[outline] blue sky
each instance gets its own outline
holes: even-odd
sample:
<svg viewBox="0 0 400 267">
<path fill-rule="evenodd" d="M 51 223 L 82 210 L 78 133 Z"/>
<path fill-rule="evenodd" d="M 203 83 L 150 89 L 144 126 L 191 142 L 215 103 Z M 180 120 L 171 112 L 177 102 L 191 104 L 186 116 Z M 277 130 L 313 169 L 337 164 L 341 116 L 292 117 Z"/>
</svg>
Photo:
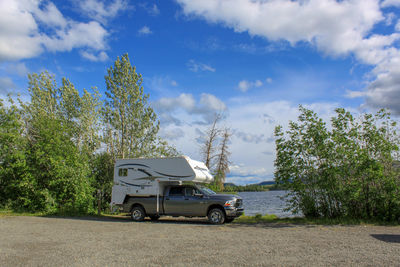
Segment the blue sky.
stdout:
<svg viewBox="0 0 400 267">
<path fill-rule="evenodd" d="M 69 78 L 79 89 L 96 87 L 103 93 L 105 89 L 104 75 L 117 56 L 128 53 L 132 62 L 143 76 L 145 91 L 150 94 L 150 100 L 161 121 L 161 135 L 182 152 L 196 159 L 201 159 L 198 140 L 207 128 L 214 112 L 224 112 L 226 119 L 220 124 L 231 129 L 231 172 L 227 181 L 243 184 L 273 179 L 275 153 L 273 131 L 277 124 L 287 125 L 288 121 L 297 119 L 297 105 L 302 104 L 315 110 L 324 118 L 329 118 L 336 107 L 344 107 L 356 113 L 365 111 L 372 112 L 381 107 L 389 108 L 394 114 L 400 114 L 400 0 L 394 0 L 301 0 L 297 1 L 281 0 L 187 0 L 139 1 L 117 0 L 109 1 L 93 0 L 71 1 L 1 0 L 0 5 L 0 93 L 3 98 L 8 93 L 20 93 L 26 100 L 27 74 L 47 70 L 60 81 L 63 76 Z"/>
</svg>

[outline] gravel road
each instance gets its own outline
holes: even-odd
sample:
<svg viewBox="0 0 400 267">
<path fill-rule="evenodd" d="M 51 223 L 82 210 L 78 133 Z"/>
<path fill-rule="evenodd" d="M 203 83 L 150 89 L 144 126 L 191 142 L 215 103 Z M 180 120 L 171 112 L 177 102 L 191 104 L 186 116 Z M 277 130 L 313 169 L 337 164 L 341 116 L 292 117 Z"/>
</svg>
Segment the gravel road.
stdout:
<svg viewBox="0 0 400 267">
<path fill-rule="evenodd" d="M 315 226 L 271 224 L 246 225 L 230 224 L 220 226 L 210 225 L 201 219 L 183 220 L 168 218 L 155 222 L 148 221 L 139 223 L 132 222 L 127 218 L 72 218 L 28 217 L 0 217 L 0 266 L 197 266 L 305 266 L 333 265 L 338 266 L 400 266 L 400 227 L 372 226 Z"/>
</svg>

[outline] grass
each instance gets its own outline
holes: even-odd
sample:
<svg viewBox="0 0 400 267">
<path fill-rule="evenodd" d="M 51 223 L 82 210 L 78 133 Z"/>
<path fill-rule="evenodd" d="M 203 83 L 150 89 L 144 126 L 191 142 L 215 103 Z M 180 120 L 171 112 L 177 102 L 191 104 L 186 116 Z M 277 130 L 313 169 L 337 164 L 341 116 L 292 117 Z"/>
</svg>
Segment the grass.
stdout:
<svg viewBox="0 0 400 267">
<path fill-rule="evenodd" d="M 265 223 L 288 224 L 315 225 L 376 225 L 395 226 L 399 226 L 400 223 L 396 222 L 392 222 L 373 220 L 363 220 L 351 218 L 334 218 L 336 219 L 328 218 L 310 218 L 300 217 L 284 218 L 280 218 L 273 214 L 267 214 L 265 215 L 257 214 L 254 216 L 248 216 L 244 215 L 234 220 L 234 222 L 240 224 L 254 224 Z"/>
<path fill-rule="evenodd" d="M 0 212 L 0 219 L 1 217 L 14 216 L 42 216 L 46 215 L 45 213 L 41 212 L 32 212 L 20 211 L 16 211 L 5 209 L 1 209 Z"/>
</svg>

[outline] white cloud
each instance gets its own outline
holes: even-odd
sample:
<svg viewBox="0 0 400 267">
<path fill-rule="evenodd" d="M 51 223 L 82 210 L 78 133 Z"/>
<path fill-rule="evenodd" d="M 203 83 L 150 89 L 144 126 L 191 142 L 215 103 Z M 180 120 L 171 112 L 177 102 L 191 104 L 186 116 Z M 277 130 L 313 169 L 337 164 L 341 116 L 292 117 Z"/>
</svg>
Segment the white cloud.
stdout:
<svg viewBox="0 0 400 267">
<path fill-rule="evenodd" d="M 160 14 L 160 11 L 157 5 L 155 4 L 151 5 L 151 4 L 144 3 L 139 5 L 144 8 L 148 13 L 148 14 L 152 16 L 156 16 Z"/>
<path fill-rule="evenodd" d="M 43 36 L 43 44 L 48 50 L 53 52 L 60 51 L 70 51 L 75 48 L 86 47 L 96 50 L 102 50 L 106 48 L 106 44 L 105 39 L 109 33 L 96 21 L 92 21 L 88 23 L 81 23 L 71 22 L 68 27 L 62 30 L 57 31 L 57 36 Z"/>
<path fill-rule="evenodd" d="M 23 8 L 24 3 L 15 1 L 0 1 L 0 61 L 34 57 L 42 52 L 41 39 L 38 30 L 38 26 L 32 14 Z"/>
<path fill-rule="evenodd" d="M 270 82 L 271 84 L 273 80 L 271 79 L 273 78 L 268 77 L 267 79 L 266 77 L 266 82 L 270 84 Z"/>
<path fill-rule="evenodd" d="M 111 2 L 109 0 L 106 6 L 103 1 L 95 0 L 82 0 L 84 1 L 79 1 L 79 5 L 81 12 L 91 18 L 104 24 L 110 19 L 116 17 L 119 13 L 124 11 L 131 8 L 130 7 L 127 2 L 128 1 L 122 0 L 115 0 Z"/>
<path fill-rule="evenodd" d="M 235 131 L 234 134 L 235 136 L 245 142 L 250 143 L 254 143 L 258 144 L 258 143 L 266 141 L 265 135 L 263 134 L 255 134 L 247 132 L 248 133 L 238 130 L 240 131 Z"/>
<path fill-rule="evenodd" d="M 259 80 L 257 80 L 253 82 L 247 80 L 243 80 L 238 83 L 238 89 L 243 92 L 247 92 L 250 88 L 256 87 L 260 87 L 264 84 Z"/>
<path fill-rule="evenodd" d="M 6 66 L 6 68 L 7 72 L 11 74 L 16 74 L 19 76 L 23 77 L 27 76 L 27 75 L 29 71 L 25 64 L 26 63 L 11 63 Z"/>
<path fill-rule="evenodd" d="M 367 94 L 363 91 L 357 91 L 347 90 L 345 96 L 345 97 L 350 98 L 356 98 L 363 97 Z"/>
<path fill-rule="evenodd" d="M 383 18 L 379 8 L 379 1 L 375 0 L 336 1 L 326 0 L 295 1 L 287 0 L 256 1 L 248 0 L 234 0 L 229 2 L 221 0 L 177 0 L 182 6 L 185 14 L 200 16 L 211 22 L 220 22 L 238 32 L 246 31 L 253 35 L 259 35 L 273 41 L 286 40 L 293 44 L 302 41 L 314 43 L 322 50 L 328 53 L 339 54 L 344 54 L 353 50 L 375 23 L 380 22 Z"/>
<path fill-rule="evenodd" d="M 374 107 L 388 107 L 400 115 L 400 106 L 393 103 L 400 103 L 400 84 L 393 83 L 400 68 L 400 51 L 396 44 L 400 39 L 400 34 L 396 32 L 387 34 L 374 34 L 373 29 L 379 23 L 384 22 L 389 23 L 394 16 L 384 12 L 386 7 L 400 7 L 400 2 L 396 0 L 385 0 L 380 4 L 380 0 L 345 0 L 341 1 L 325 0 L 271 0 L 267 1 L 261 0 L 234 0 L 230 1 L 218 0 L 177 0 L 186 15 L 200 17 L 212 23 L 219 23 L 238 32 L 247 32 L 252 36 L 256 35 L 278 43 L 284 41 L 288 42 L 293 46 L 300 42 L 307 42 L 314 46 L 323 53 L 334 57 L 353 55 L 360 63 L 373 66 L 373 71 L 368 76 L 372 77 L 366 87 L 365 95 L 367 104 Z M 239 88 L 244 92 L 250 88 L 244 81 Z M 396 30 L 400 27 L 396 25 Z"/>
<path fill-rule="evenodd" d="M 201 124 L 207 124 L 211 123 L 216 113 L 223 113 L 226 109 L 226 105 L 219 99 L 213 95 L 204 93 L 201 95 L 199 100 L 196 100 L 192 94 L 187 94 L 183 93 L 176 97 L 164 97 L 153 103 L 154 108 L 156 109 L 161 118 L 161 123 L 173 124 L 177 125 L 182 124 L 181 119 L 176 118 L 182 115 L 182 113 L 190 115 L 190 119 L 186 123 Z"/>
<path fill-rule="evenodd" d="M 400 0 L 384 0 L 381 4 L 382 7 L 392 7 L 390 6 L 396 7 L 400 7 Z"/>
<path fill-rule="evenodd" d="M 163 128 L 162 130 L 161 128 L 160 135 L 161 137 L 167 140 L 177 140 L 183 137 L 184 137 L 184 132 L 182 129 L 178 128 L 167 129 Z"/>
<path fill-rule="evenodd" d="M 201 96 L 199 104 L 200 102 L 200 107 L 197 107 L 197 111 L 203 112 L 207 110 L 210 110 L 216 112 L 221 112 L 225 110 L 226 109 L 226 105 L 221 100 L 214 96 L 215 95 L 209 94 L 203 93 Z"/>
<path fill-rule="evenodd" d="M 387 14 L 386 14 L 385 18 L 386 16 L 385 22 L 386 26 L 388 26 L 392 25 L 393 22 L 396 17 L 396 15 L 392 12 L 391 12 Z"/>
<path fill-rule="evenodd" d="M 395 30 L 400 32 L 400 19 L 399 19 L 396 24 L 395 26 Z"/>
<path fill-rule="evenodd" d="M 6 94 L 10 92 L 11 92 L 12 88 L 13 90 L 15 86 L 12 80 L 8 77 L 0 77 L 0 94 Z"/>
<path fill-rule="evenodd" d="M 183 109 L 189 113 L 193 113 L 194 110 L 196 106 L 196 103 L 193 96 L 194 95 L 181 93 L 178 97 L 174 98 L 162 98 L 158 100 L 155 104 L 156 108 L 161 111 L 170 112 L 176 109 L 182 108 Z"/>
<path fill-rule="evenodd" d="M 172 80 L 171 83 L 172 86 L 178 86 L 178 83 L 174 80 Z"/>
<path fill-rule="evenodd" d="M 187 65 L 190 71 L 194 72 L 205 71 L 215 72 L 216 70 L 216 69 L 209 65 L 203 63 L 197 62 L 192 59 L 187 63 Z"/>
<path fill-rule="evenodd" d="M 108 60 L 109 58 L 107 54 L 103 51 L 102 51 L 99 53 L 97 55 L 88 51 L 80 51 L 81 56 L 84 58 L 94 62 L 103 62 Z"/>
<path fill-rule="evenodd" d="M 44 2 L 40 1 L 26 0 L 17 1 L 7 0 L 0 1 L 0 61 L 11 60 L 16 60 L 35 57 L 39 55 L 46 49 L 53 52 L 62 51 L 70 51 L 76 48 L 87 48 L 98 51 L 107 49 L 106 39 L 108 35 L 107 30 L 96 21 L 80 22 L 64 17 L 63 15 L 53 3 L 49 1 Z M 46 27 L 46 32 L 42 30 Z"/>
<path fill-rule="evenodd" d="M 148 26 L 143 26 L 142 28 L 138 30 L 139 35 L 149 35 L 153 33 Z"/>
</svg>

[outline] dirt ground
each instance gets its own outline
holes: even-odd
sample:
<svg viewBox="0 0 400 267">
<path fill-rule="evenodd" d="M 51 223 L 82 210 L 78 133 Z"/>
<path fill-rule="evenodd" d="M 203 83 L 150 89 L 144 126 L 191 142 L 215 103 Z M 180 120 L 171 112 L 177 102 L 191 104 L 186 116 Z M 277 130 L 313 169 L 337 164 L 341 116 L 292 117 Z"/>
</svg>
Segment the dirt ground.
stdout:
<svg viewBox="0 0 400 267">
<path fill-rule="evenodd" d="M 348 266 L 400 266 L 400 226 L 330 226 L 267 224 L 250 225 L 230 224 L 220 226 L 210 225 L 203 219 L 182 219 L 168 218 L 155 222 L 147 221 L 139 223 L 132 222 L 127 218 L 64 218 L 15 216 L 17 217 L 0 217 L 0 266 L 289 266 L 319 266 L 323 265 Z"/>
</svg>

